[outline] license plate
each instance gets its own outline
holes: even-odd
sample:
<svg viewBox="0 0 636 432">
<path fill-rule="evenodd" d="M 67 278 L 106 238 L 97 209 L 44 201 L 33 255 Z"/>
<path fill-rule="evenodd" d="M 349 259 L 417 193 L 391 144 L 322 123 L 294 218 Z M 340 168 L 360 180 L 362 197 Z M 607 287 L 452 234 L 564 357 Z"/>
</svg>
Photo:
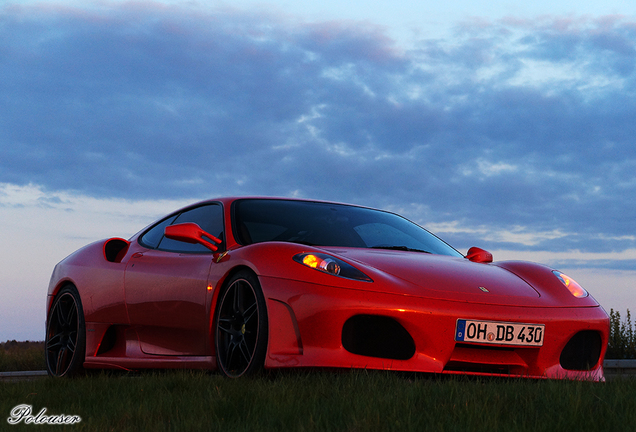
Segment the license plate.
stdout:
<svg viewBox="0 0 636 432">
<path fill-rule="evenodd" d="M 455 340 L 459 342 L 472 343 L 524 346 L 542 346 L 544 335 L 544 324 L 529 324 L 491 321 L 479 321 L 462 319 L 458 319 L 456 326 Z"/>
</svg>

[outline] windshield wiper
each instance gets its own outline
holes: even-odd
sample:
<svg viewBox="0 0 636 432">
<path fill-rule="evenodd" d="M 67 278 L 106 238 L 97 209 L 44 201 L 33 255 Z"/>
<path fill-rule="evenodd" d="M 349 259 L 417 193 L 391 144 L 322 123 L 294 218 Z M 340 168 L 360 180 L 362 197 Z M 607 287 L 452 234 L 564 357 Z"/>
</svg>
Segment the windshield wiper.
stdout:
<svg viewBox="0 0 636 432">
<path fill-rule="evenodd" d="M 385 245 L 387 246 L 379 245 L 371 247 L 375 249 L 397 250 L 415 252 L 426 253 L 430 254 L 431 252 L 424 250 L 417 249 L 413 248 L 408 248 L 410 247 L 400 245 L 400 246 L 397 245 L 393 246 Z"/>
</svg>

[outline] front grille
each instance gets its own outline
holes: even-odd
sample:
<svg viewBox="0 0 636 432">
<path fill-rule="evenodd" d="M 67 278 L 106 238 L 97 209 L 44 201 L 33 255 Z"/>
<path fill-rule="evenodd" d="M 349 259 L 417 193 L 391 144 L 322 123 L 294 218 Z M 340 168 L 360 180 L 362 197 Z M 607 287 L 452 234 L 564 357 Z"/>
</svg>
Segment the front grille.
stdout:
<svg viewBox="0 0 636 432">
<path fill-rule="evenodd" d="M 415 344 L 413 339 L 406 329 L 394 319 L 386 316 L 366 315 L 357 315 L 348 319 L 343 326 L 342 333 L 342 343 L 344 348 L 351 353 L 366 356 L 399 360 L 409 360 L 415 353 Z"/>
<path fill-rule="evenodd" d="M 444 369 L 445 372 L 458 372 L 482 374 L 513 375 L 519 375 L 525 373 L 526 369 L 518 366 L 512 365 L 483 364 L 450 361 L 446 365 Z"/>
<path fill-rule="evenodd" d="M 538 348 L 528 348 L 518 349 L 513 347 L 478 345 L 457 343 L 449 359 L 444 368 L 444 372 L 460 372 L 484 374 L 523 375 L 527 374 L 528 370 L 528 362 L 532 360 L 536 355 Z"/>
</svg>

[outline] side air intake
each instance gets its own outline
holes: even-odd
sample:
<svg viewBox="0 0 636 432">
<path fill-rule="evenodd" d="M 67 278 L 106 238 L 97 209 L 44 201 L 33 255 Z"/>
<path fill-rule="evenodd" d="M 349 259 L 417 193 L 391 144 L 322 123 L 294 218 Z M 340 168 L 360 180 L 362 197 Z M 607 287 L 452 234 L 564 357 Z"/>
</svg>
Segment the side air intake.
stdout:
<svg viewBox="0 0 636 432">
<path fill-rule="evenodd" d="M 126 240 L 119 238 L 111 238 L 104 243 L 103 250 L 104 257 L 107 261 L 115 263 L 120 263 L 124 257 L 129 247 L 130 243 Z"/>
<path fill-rule="evenodd" d="M 601 351 L 601 337 L 599 333 L 595 331 L 585 330 L 587 331 L 580 331 L 571 338 L 563 350 L 560 357 L 560 363 L 563 368 L 567 370 L 577 370 L 581 371 L 590 370 L 598 363 Z"/>
</svg>

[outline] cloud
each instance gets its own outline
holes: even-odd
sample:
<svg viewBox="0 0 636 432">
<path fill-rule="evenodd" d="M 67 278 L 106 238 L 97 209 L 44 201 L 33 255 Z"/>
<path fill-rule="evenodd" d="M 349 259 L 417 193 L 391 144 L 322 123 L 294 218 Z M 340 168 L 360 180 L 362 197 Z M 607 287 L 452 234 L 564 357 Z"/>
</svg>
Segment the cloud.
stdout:
<svg viewBox="0 0 636 432">
<path fill-rule="evenodd" d="M 21 186 L 34 184 L 46 191 L 70 191 L 92 197 L 131 199 L 183 199 L 238 194 L 289 195 L 338 200 L 409 211 L 408 216 L 424 225 L 448 223 L 463 227 L 461 241 L 486 242 L 490 247 L 608 252 L 635 248 L 633 221 L 636 215 L 636 145 L 635 100 L 636 24 L 619 17 L 565 20 L 556 18 L 461 24 L 453 38 L 420 40 L 409 50 L 396 46 L 379 27 L 357 22 L 307 23 L 234 9 L 199 8 L 148 3 L 113 4 L 80 8 L 12 6 L 0 10 L 0 182 Z M 461 240 L 456 232 L 450 231 L 451 240 Z"/>
<path fill-rule="evenodd" d="M 74 193 L 45 191 L 40 186 L 29 184 L 22 186 L 0 183 L 0 236 L 4 245 L 0 250 L 0 291 L 4 299 L 0 306 L 0 340 L 14 339 L 21 340 L 42 340 L 45 321 L 46 290 L 54 265 L 75 250 L 97 240 L 116 236 L 127 238 L 162 215 L 187 204 L 187 200 L 130 200 L 119 198 L 97 198 Z"/>
</svg>

